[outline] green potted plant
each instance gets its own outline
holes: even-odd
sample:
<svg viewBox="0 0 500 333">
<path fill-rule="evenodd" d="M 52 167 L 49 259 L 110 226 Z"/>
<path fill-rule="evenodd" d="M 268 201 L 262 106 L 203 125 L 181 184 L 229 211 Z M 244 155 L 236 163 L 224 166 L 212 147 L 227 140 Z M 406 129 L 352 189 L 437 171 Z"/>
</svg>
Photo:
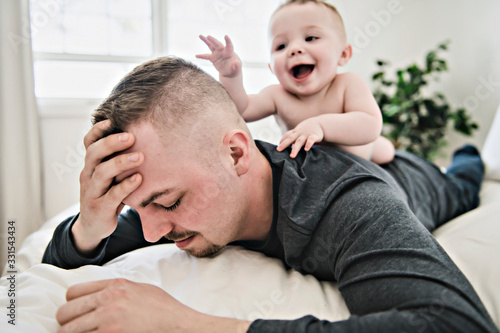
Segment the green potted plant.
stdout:
<svg viewBox="0 0 500 333">
<path fill-rule="evenodd" d="M 446 145 L 445 133 L 450 120 L 455 130 L 469 137 L 478 127 L 464 108 L 453 109 L 449 104 L 446 98 L 442 93 L 436 92 L 430 96 L 423 91 L 429 84 L 431 80 L 437 80 L 442 73 L 448 70 L 446 61 L 440 56 L 441 52 L 448 49 L 449 41 L 440 44 L 434 49 L 428 52 L 425 58 L 425 65 L 419 66 L 416 62 L 403 69 L 396 69 L 394 78 L 388 78 L 388 62 L 383 60 L 377 60 L 378 70 L 372 77 L 374 84 L 374 95 L 383 114 L 384 126 L 383 134 L 392 141 L 397 149 L 408 151 L 432 161 L 440 152 L 441 148 Z"/>
</svg>

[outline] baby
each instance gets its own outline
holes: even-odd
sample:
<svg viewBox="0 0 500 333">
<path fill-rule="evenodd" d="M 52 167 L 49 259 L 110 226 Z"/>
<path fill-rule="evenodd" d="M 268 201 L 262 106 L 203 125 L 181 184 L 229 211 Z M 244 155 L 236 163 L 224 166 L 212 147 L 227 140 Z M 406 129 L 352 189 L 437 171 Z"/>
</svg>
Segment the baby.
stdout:
<svg viewBox="0 0 500 333">
<path fill-rule="evenodd" d="M 219 79 L 234 101 L 239 112 L 246 121 L 254 121 L 275 114 L 279 124 L 286 129 L 277 149 L 281 151 L 293 144 L 290 156 L 294 159 L 302 147 L 307 151 L 316 143 L 334 145 L 378 164 L 390 163 L 394 156 L 394 147 L 388 139 L 380 136 L 382 127 L 382 117 L 381 112 L 367 84 L 359 75 L 350 72 L 337 74 L 338 67 L 346 65 L 352 56 L 352 46 L 346 42 L 346 34 L 342 19 L 334 7 L 320 0 L 290 0 L 275 11 L 270 20 L 269 31 L 271 47 L 271 59 L 270 68 L 280 83 L 266 87 L 257 94 L 247 95 L 243 86 L 241 61 L 235 52 L 229 37 L 225 36 L 225 46 L 218 40 L 210 36 L 200 36 L 210 49 L 211 54 L 202 54 L 195 57 L 211 61 L 219 73 Z"/>
</svg>

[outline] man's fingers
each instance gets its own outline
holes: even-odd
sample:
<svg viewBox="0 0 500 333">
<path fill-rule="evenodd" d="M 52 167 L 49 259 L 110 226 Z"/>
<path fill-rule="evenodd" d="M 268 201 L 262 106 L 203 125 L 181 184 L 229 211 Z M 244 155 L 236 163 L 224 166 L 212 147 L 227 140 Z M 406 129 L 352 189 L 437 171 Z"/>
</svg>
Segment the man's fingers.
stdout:
<svg viewBox="0 0 500 333">
<path fill-rule="evenodd" d="M 140 186 L 142 182 L 142 176 L 138 173 L 136 173 L 110 188 L 108 192 L 105 194 L 107 203 L 107 205 L 113 207 L 118 206 L 117 213 L 118 215 L 123 207 L 121 203 L 124 199 Z"/>
<path fill-rule="evenodd" d="M 124 207 L 123 201 L 142 184 L 142 176 L 138 173 L 136 173 L 117 184 L 109 188 L 105 194 L 97 200 L 89 208 L 86 212 L 93 213 L 100 213 L 102 218 L 112 219 L 114 221 Z M 106 236 L 112 233 L 117 226 L 112 224 L 108 230 L 102 234 Z M 105 226 L 102 223 L 101 229 Z M 110 208 L 115 207 L 115 210 Z"/>
<path fill-rule="evenodd" d="M 88 147 L 86 152 L 85 159 L 85 165 L 82 171 L 82 177 L 87 177 L 88 178 L 92 177 L 96 167 L 106 158 L 110 156 L 126 149 L 132 146 L 135 141 L 134 136 L 128 133 L 117 133 L 101 139 L 97 141 Z"/>
<path fill-rule="evenodd" d="M 89 132 L 85 135 L 84 140 L 84 145 L 86 149 L 92 144 L 102 138 L 103 135 L 105 131 L 109 129 L 110 125 L 111 124 L 109 120 L 104 120 L 94 125 Z"/>
<path fill-rule="evenodd" d="M 109 189 L 115 177 L 123 174 L 139 166 L 144 161 L 144 155 L 139 152 L 134 152 L 132 153 L 124 154 L 116 156 L 109 160 L 101 163 L 96 166 L 94 172 L 91 177 L 89 185 L 87 188 L 88 196 L 92 198 L 98 198 L 105 194 Z M 118 202 L 122 201 L 124 197 L 123 196 Z M 127 178 L 129 175 L 125 175 Z"/>
<path fill-rule="evenodd" d="M 68 302 L 80 297 L 88 295 L 94 294 L 107 288 L 121 288 L 127 285 L 128 281 L 124 279 L 107 279 L 105 280 L 101 280 L 89 282 L 82 283 L 71 286 L 67 291 L 66 295 L 66 299 Z M 101 301 L 108 300 L 104 298 L 101 298 Z"/>
<path fill-rule="evenodd" d="M 56 314 L 56 319 L 62 327 L 61 328 L 60 332 L 89 332 L 92 330 L 96 329 L 103 324 L 101 318 L 95 318 L 100 315 L 102 317 L 104 308 L 118 298 L 121 297 L 125 294 L 125 290 L 111 287 L 107 287 L 93 293 L 70 300 L 59 308 Z"/>
<path fill-rule="evenodd" d="M 98 323 L 96 319 L 96 311 L 91 311 L 78 317 L 71 321 L 59 322 L 62 326 L 59 327 L 58 333 L 84 333 L 82 332 L 89 333 L 98 332 Z"/>
<path fill-rule="evenodd" d="M 61 326 L 58 332 L 87 332 L 97 328 L 97 324 L 95 320 L 88 320 L 95 318 L 95 311 L 98 306 L 97 298 L 93 295 L 87 295 L 71 301 L 61 306 L 56 313 L 56 320 Z"/>
<path fill-rule="evenodd" d="M 124 294 L 124 288 L 131 282 L 124 279 L 113 279 L 109 280 L 102 280 L 78 284 L 70 287 L 65 295 L 68 302 L 60 307 L 56 314 L 57 321 L 62 325 L 71 322 L 62 332 L 74 332 L 68 328 L 72 327 L 78 327 L 74 324 L 80 323 L 88 328 L 86 331 L 97 327 L 88 327 L 87 321 L 84 317 L 89 318 L 88 315 L 95 316 L 95 309 L 111 303 L 114 299 Z"/>
</svg>

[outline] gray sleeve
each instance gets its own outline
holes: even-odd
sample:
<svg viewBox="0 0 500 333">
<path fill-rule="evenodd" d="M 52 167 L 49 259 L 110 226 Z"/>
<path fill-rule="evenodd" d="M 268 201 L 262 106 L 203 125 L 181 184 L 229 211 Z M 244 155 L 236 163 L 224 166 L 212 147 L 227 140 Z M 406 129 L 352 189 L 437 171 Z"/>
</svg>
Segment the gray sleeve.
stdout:
<svg viewBox="0 0 500 333">
<path fill-rule="evenodd" d="M 118 218 L 118 226 L 111 236 L 103 240 L 95 250 L 89 256 L 84 256 L 76 249 L 71 232 L 71 227 L 76 220 L 78 215 L 65 219 L 55 230 L 53 236 L 45 251 L 42 261 L 44 263 L 55 265 L 61 268 L 70 269 L 77 268 L 86 265 L 101 265 L 118 256 L 125 253 L 136 249 L 154 244 L 146 241 L 143 235 L 140 218 L 136 211 L 131 208 L 120 214 Z"/>
<path fill-rule="evenodd" d="M 42 263 L 51 264 L 61 268 L 67 269 L 76 268 L 81 266 L 95 264 L 93 265 L 98 265 L 104 255 L 104 249 L 106 244 L 106 240 L 103 241 L 94 252 L 92 256 L 85 256 L 79 253 L 74 244 L 71 234 L 71 228 L 80 214 L 65 219 L 55 230 L 53 236 L 45 251 L 42 259 Z"/>
<path fill-rule="evenodd" d="M 357 183 L 353 181 L 332 201 L 322 223 L 313 236 L 318 240 L 304 250 L 304 258 L 315 260 L 317 271 L 304 271 L 319 276 L 333 276 L 338 283 L 339 288 L 352 315 L 347 320 L 330 322 L 309 316 L 294 320 L 257 320 L 253 322 L 248 332 L 360 332 L 408 332 L 468 332 L 499 332 L 470 284 L 435 240 L 410 210 L 406 202 L 400 199 L 397 192 L 382 181 L 365 179 Z"/>
</svg>

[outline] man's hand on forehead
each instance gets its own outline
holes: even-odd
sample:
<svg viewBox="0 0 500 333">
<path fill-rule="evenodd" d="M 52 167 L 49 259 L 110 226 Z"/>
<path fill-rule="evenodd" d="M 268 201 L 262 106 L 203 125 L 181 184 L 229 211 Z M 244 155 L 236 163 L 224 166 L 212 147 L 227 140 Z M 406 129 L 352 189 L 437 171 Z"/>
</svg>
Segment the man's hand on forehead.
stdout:
<svg viewBox="0 0 500 333">
<path fill-rule="evenodd" d="M 118 135 L 118 140 L 125 142 L 132 140 L 135 142 L 135 138 L 132 133 L 125 132 L 114 127 L 110 127 L 110 120 L 106 120 L 96 124 L 102 129 L 102 136 L 95 141 L 101 140 L 108 137 L 112 135 Z M 130 154 L 127 158 L 129 161 L 134 162 L 138 161 L 140 157 L 138 153 L 134 153 L 129 149 L 132 147 L 129 147 L 121 151 L 117 151 L 109 155 L 104 157 L 100 162 L 106 162 L 116 157 L 121 155 Z M 111 186 L 115 185 L 134 174 L 136 172 L 135 167 L 134 169 L 125 171 L 114 177 Z"/>
<path fill-rule="evenodd" d="M 125 171 L 118 175 L 114 177 L 113 183 L 116 184 L 120 183 L 121 182 L 125 179 L 131 176 L 137 172 L 137 171 L 135 168 L 130 170 Z M 139 158 L 138 154 L 130 156 L 132 159 Z"/>
<path fill-rule="evenodd" d="M 107 119 L 94 125 L 84 138 L 84 144 L 86 149 L 85 164 L 80 176 L 80 186 L 81 190 L 80 201 L 80 215 L 71 230 L 77 247 L 82 253 L 87 253 L 95 249 L 102 240 L 110 235 L 116 228 L 118 215 L 123 207 L 123 200 L 140 186 L 142 179 L 141 175 L 134 171 L 143 163 L 144 157 L 142 153 L 129 151 L 136 141 L 134 135 L 126 132 L 110 134 L 110 123 Z"/>
</svg>

